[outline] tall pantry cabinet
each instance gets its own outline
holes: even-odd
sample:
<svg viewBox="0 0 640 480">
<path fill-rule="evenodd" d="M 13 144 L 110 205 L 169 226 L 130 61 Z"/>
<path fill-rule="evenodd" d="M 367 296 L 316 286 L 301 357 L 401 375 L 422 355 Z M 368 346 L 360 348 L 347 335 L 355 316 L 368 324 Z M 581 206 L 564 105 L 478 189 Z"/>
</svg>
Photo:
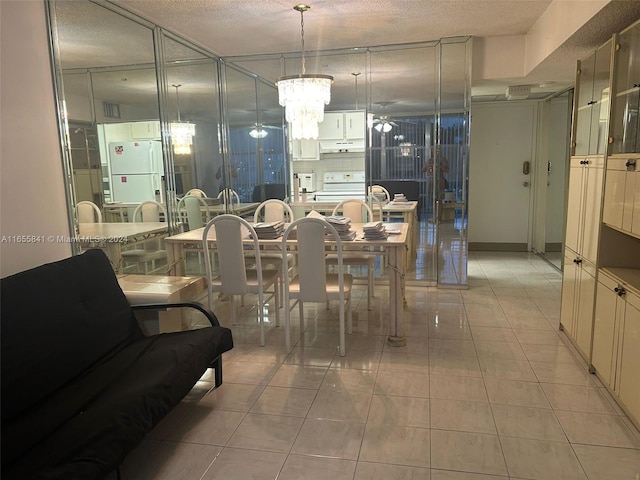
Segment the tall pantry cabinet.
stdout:
<svg viewBox="0 0 640 480">
<path fill-rule="evenodd" d="M 562 296 L 561 327 L 572 340 L 589 365 L 592 372 L 603 382 L 636 424 L 640 424 L 640 287 L 640 23 L 637 22 L 578 64 L 574 113 L 573 150 L 571 158 Z"/>
</svg>

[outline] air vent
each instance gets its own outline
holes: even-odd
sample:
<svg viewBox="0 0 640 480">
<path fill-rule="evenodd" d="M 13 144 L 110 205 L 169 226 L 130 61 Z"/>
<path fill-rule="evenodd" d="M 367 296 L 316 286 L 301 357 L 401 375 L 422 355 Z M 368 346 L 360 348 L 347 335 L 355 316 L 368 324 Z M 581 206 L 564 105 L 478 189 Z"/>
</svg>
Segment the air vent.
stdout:
<svg viewBox="0 0 640 480">
<path fill-rule="evenodd" d="M 120 109 L 119 104 L 107 102 L 103 102 L 104 117 L 109 118 L 120 118 Z"/>
<path fill-rule="evenodd" d="M 507 87 L 506 92 L 506 96 L 507 100 L 525 100 L 529 95 L 532 88 L 528 85 L 518 85 L 512 86 Z"/>
</svg>

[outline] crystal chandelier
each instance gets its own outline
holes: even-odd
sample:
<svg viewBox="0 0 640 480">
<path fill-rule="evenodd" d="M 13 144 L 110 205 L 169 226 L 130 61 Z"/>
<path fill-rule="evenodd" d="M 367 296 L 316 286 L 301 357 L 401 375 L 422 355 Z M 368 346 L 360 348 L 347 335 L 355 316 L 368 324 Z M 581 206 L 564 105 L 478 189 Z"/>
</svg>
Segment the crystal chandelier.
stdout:
<svg viewBox="0 0 640 480">
<path fill-rule="evenodd" d="M 294 139 L 311 138 L 318 138 L 318 123 L 324 120 L 324 105 L 328 105 L 330 101 L 330 88 L 333 81 L 333 76 L 318 74 L 306 74 L 305 69 L 304 24 L 303 13 L 311 8 L 307 5 L 301 4 L 292 7 L 301 14 L 302 73 L 298 75 L 280 77 L 276 83 L 279 94 L 279 104 L 285 108 L 285 118 L 291 125 L 291 135 Z"/>
<path fill-rule="evenodd" d="M 181 84 L 171 84 L 176 90 L 176 97 L 178 121 L 170 124 L 171 139 L 174 153 L 179 155 L 192 154 L 192 149 L 193 137 L 195 134 L 195 124 L 188 122 L 182 122 L 180 116 L 179 97 L 178 90 Z"/>
</svg>

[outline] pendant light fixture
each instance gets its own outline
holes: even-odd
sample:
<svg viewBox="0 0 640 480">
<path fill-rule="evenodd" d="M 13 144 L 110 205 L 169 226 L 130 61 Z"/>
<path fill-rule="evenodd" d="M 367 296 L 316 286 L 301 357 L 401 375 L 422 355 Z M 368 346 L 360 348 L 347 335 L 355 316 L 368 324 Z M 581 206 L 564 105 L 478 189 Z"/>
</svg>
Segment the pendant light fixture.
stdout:
<svg viewBox="0 0 640 480">
<path fill-rule="evenodd" d="M 324 120 L 324 105 L 328 105 L 330 101 L 330 90 L 333 80 L 333 76 L 318 74 L 307 74 L 305 68 L 304 20 L 303 13 L 311 8 L 307 5 L 300 4 L 293 7 L 296 11 L 300 12 L 301 20 L 302 70 L 301 75 L 285 76 L 279 78 L 276 83 L 279 94 L 279 104 L 285 108 L 285 118 L 291 125 L 291 135 L 294 139 L 311 138 L 318 138 L 318 123 Z"/>
<path fill-rule="evenodd" d="M 178 154 L 187 155 L 192 153 L 193 136 L 195 135 L 195 124 L 181 121 L 178 90 L 181 86 L 181 84 L 171 84 L 176 90 L 177 122 L 171 123 L 170 126 L 171 138 L 174 154 Z"/>
</svg>

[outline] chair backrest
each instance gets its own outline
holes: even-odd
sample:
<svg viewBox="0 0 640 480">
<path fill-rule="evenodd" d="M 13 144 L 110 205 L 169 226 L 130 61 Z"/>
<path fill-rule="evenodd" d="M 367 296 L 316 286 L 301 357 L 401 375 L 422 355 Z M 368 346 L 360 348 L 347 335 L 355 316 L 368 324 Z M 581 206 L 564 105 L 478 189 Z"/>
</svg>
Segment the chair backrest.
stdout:
<svg viewBox="0 0 640 480">
<path fill-rule="evenodd" d="M 181 218 L 186 217 L 186 222 L 189 230 L 200 228 L 204 226 L 204 223 L 202 219 L 204 213 L 207 220 L 210 218 L 209 207 L 203 197 L 196 196 L 187 194 L 178 201 L 178 211 Z"/>
<path fill-rule="evenodd" d="M 214 227 L 220 275 L 222 286 L 222 293 L 230 295 L 241 295 L 248 292 L 245 262 L 245 255 L 247 251 L 244 247 L 243 238 L 249 234 L 251 235 L 254 254 L 254 263 L 256 267 L 258 278 L 258 285 L 262 285 L 262 275 L 261 260 L 257 235 L 252 226 L 244 219 L 238 216 L 229 214 L 223 214 L 215 217 L 208 222 L 203 232 L 202 240 L 207 279 L 210 286 L 213 275 L 211 261 L 210 248 L 208 240 L 209 231 Z"/>
<path fill-rule="evenodd" d="M 344 291 L 344 276 L 342 266 L 342 242 L 336 230 L 330 223 L 323 219 L 312 217 L 305 217 L 294 221 L 288 226 L 283 235 L 282 244 L 282 251 L 286 251 L 287 239 L 292 231 L 296 230 L 298 262 L 298 274 L 300 285 L 300 292 L 299 297 L 300 301 L 321 302 L 326 302 L 326 275 L 318 272 L 326 272 L 326 264 L 325 237 L 328 232 L 336 241 L 336 252 L 338 259 L 337 273 L 339 277 L 339 288 L 342 295 Z M 285 274 L 285 291 L 288 291 L 289 279 Z"/>
<path fill-rule="evenodd" d="M 190 195 L 195 196 L 201 198 L 205 198 L 208 196 L 207 195 L 203 190 L 195 188 L 194 188 L 190 190 L 184 195 L 186 196 Z"/>
<path fill-rule="evenodd" d="M 379 199 L 383 202 L 387 202 L 391 201 L 391 196 L 388 190 L 384 187 L 380 185 L 371 185 L 369 188 L 369 194 L 374 196 Z"/>
<path fill-rule="evenodd" d="M 353 223 L 366 223 L 372 221 L 373 217 L 373 213 L 370 207 L 365 201 L 358 199 L 348 199 L 340 202 L 333 210 L 332 215 L 337 215 L 341 213 L 345 216 L 350 218 Z"/>
<path fill-rule="evenodd" d="M 240 203 L 240 198 L 237 192 L 229 188 L 221 190 L 217 197 L 218 199 L 222 199 L 223 204 L 226 205 L 231 204 L 231 205 Z"/>
<path fill-rule="evenodd" d="M 374 216 L 371 219 L 372 222 L 378 220 L 382 221 L 384 218 L 383 204 L 381 200 L 378 196 L 373 195 L 369 195 L 367 199 L 368 203 L 371 209 Z M 375 214 L 377 213 L 377 219 Z"/>
<path fill-rule="evenodd" d="M 282 200 L 274 199 L 267 199 L 259 205 L 254 213 L 254 223 L 259 223 L 262 214 L 265 222 L 274 222 L 279 221 L 292 222 L 294 219 L 294 215 L 290 206 Z"/>
<path fill-rule="evenodd" d="M 81 201 L 76 204 L 76 212 L 77 218 L 79 223 L 102 223 L 102 214 L 100 210 L 97 205 L 92 202 L 88 201 Z"/>
<path fill-rule="evenodd" d="M 167 216 L 165 207 L 161 203 L 151 200 L 143 202 L 135 208 L 132 219 L 133 223 L 138 223 L 138 219 L 140 216 L 142 222 L 160 222 L 162 213 L 162 218 L 165 222 Z"/>
</svg>

